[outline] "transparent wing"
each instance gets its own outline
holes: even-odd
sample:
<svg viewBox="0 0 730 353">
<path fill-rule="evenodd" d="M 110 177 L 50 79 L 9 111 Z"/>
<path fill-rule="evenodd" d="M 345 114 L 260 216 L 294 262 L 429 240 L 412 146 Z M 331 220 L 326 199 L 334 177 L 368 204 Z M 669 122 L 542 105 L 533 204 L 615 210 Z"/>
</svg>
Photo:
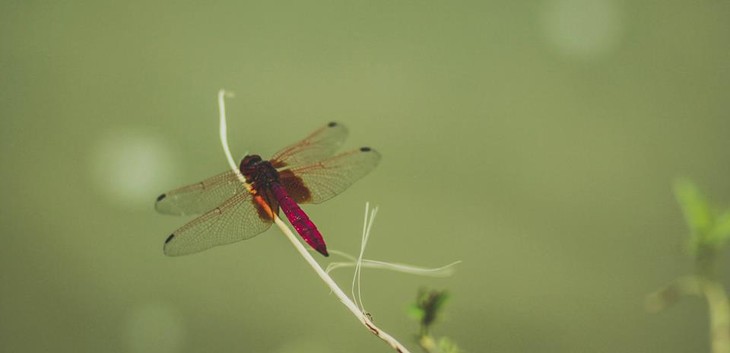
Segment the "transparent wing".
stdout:
<svg viewBox="0 0 730 353">
<path fill-rule="evenodd" d="M 254 199 L 250 193 L 246 192 L 237 194 L 224 202 L 219 206 L 191 221 L 171 234 L 166 241 L 164 247 L 164 253 L 169 256 L 179 256 L 199 252 L 217 246 L 231 243 L 251 238 L 270 228 L 272 221 L 270 217 L 266 217 L 262 210 L 256 205 Z"/>
<path fill-rule="evenodd" d="M 321 160 L 330 156 L 342 145 L 347 136 L 347 130 L 344 125 L 335 122 L 331 122 L 325 126 L 320 128 L 302 140 L 287 147 L 276 153 L 270 160 L 272 164 L 275 168 L 280 168 L 286 166 L 296 166 L 308 164 Z"/>
<path fill-rule="evenodd" d="M 243 184 L 237 179 L 236 175 L 233 171 L 229 170 L 198 183 L 182 187 L 168 192 L 159 196 L 155 205 L 155 209 L 159 212 L 164 214 L 179 215 L 187 215 L 202 214 L 213 209 L 231 197 L 240 194 L 248 194 L 248 192 Z"/>
<path fill-rule="evenodd" d="M 316 163 L 305 166 L 280 171 L 280 182 L 286 189 L 288 194 L 298 203 L 320 203 L 329 199 L 342 192 L 355 182 L 367 174 L 375 168 L 381 159 L 381 155 L 376 151 L 367 147 L 346 152 Z"/>
</svg>

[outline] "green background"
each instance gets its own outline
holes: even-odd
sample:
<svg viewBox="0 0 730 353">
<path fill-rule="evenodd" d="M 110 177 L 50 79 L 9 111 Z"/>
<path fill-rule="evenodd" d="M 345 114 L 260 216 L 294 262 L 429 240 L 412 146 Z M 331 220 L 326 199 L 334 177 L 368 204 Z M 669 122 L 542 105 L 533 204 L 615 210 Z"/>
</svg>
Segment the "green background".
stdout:
<svg viewBox="0 0 730 353">
<path fill-rule="evenodd" d="M 152 207 L 157 194 L 225 170 L 226 164 L 218 140 L 216 93 L 222 87 L 237 93 L 228 103 L 231 146 L 238 157 L 249 151 L 267 156 L 332 119 L 351 128 L 347 148 L 370 144 L 384 154 L 381 166 L 338 198 L 305 209 L 322 230 L 330 248 L 357 253 L 365 200 L 381 206 L 366 257 L 433 267 L 462 259 L 453 278 L 433 279 L 379 271 L 363 273 L 364 304 L 379 325 L 418 352 L 411 340 L 418 327 L 404 312 L 421 285 L 447 289 L 453 294 L 435 334 L 448 336 L 469 352 L 709 352 L 706 304 L 700 299 L 684 300 L 661 314 L 646 314 L 643 305 L 645 295 L 692 269 L 685 251 L 688 232 L 670 188 L 678 176 L 692 177 L 718 206 L 730 204 L 730 98 L 730 3 L 723 1 L 546 0 L 542 1 L 434 2 L 430 1 L 196 2 L 3 1 L 0 5 L 0 235 L 0 352 L 390 352 L 389 348 L 366 331 L 334 298 L 276 229 L 248 241 L 177 259 L 162 256 L 163 239 L 188 219 L 157 215 Z M 350 273 L 343 270 L 335 278 L 348 288 Z"/>
</svg>

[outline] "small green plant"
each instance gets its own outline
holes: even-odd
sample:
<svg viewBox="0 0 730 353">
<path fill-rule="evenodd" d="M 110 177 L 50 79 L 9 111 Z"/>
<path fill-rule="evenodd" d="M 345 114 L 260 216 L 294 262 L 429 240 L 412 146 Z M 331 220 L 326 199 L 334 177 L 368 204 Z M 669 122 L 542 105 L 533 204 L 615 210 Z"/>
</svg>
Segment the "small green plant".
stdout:
<svg viewBox="0 0 730 353">
<path fill-rule="evenodd" d="M 459 353 L 460 351 L 456 344 L 447 337 L 443 337 L 436 339 L 431 333 L 431 328 L 438 318 L 444 305 L 448 298 L 448 293 L 445 291 L 420 289 L 416 301 L 409 309 L 410 314 L 419 321 L 420 327 L 419 333 L 417 339 L 419 346 L 427 353 Z"/>
<path fill-rule="evenodd" d="M 679 277 L 667 286 L 647 296 L 647 310 L 654 312 L 661 311 L 681 298 L 688 295 L 704 296 L 708 302 L 710 321 L 712 353 L 730 353 L 730 308 L 727 295 L 721 283 L 718 279 L 717 260 L 724 246 L 730 238 L 730 209 L 724 210 L 716 210 L 711 207 L 694 183 L 688 180 L 678 180 L 674 186 L 674 192 L 690 231 L 689 254 L 693 258 L 695 267 L 693 275 Z"/>
</svg>

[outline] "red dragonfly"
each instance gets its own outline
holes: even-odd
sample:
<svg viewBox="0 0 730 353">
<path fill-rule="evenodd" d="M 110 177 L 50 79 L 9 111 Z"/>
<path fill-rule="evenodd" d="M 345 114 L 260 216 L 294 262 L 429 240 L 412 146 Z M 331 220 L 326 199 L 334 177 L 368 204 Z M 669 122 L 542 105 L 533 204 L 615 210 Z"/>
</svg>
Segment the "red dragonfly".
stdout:
<svg viewBox="0 0 730 353">
<path fill-rule="evenodd" d="M 234 171 L 229 170 L 198 183 L 172 190 L 158 197 L 155 206 L 159 213 L 178 215 L 203 214 L 172 233 L 165 241 L 164 251 L 167 256 L 179 256 L 198 252 L 217 246 L 252 238 L 268 229 L 281 208 L 292 225 L 303 239 L 313 248 L 328 257 L 325 241 L 316 226 L 298 205 L 304 203 L 321 203 L 339 194 L 376 167 L 381 157 L 379 153 L 367 146 L 332 156 L 347 136 L 347 129 L 341 124 L 332 122 L 314 132 L 304 139 L 281 150 L 269 160 L 264 160 L 258 155 L 248 155 L 243 158 L 239 168 L 248 185 L 242 184 Z"/>
</svg>

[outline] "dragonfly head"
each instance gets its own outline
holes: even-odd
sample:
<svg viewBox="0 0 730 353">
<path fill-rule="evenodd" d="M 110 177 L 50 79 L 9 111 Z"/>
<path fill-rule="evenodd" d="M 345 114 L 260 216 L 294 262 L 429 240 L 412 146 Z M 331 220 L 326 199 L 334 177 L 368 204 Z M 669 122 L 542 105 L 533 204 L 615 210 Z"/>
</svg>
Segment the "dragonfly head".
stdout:
<svg viewBox="0 0 730 353">
<path fill-rule="evenodd" d="M 257 166 L 262 162 L 262 158 L 258 155 L 246 155 L 242 160 L 240 164 L 240 169 L 241 173 L 245 175 L 249 175 L 256 170 Z"/>
</svg>

